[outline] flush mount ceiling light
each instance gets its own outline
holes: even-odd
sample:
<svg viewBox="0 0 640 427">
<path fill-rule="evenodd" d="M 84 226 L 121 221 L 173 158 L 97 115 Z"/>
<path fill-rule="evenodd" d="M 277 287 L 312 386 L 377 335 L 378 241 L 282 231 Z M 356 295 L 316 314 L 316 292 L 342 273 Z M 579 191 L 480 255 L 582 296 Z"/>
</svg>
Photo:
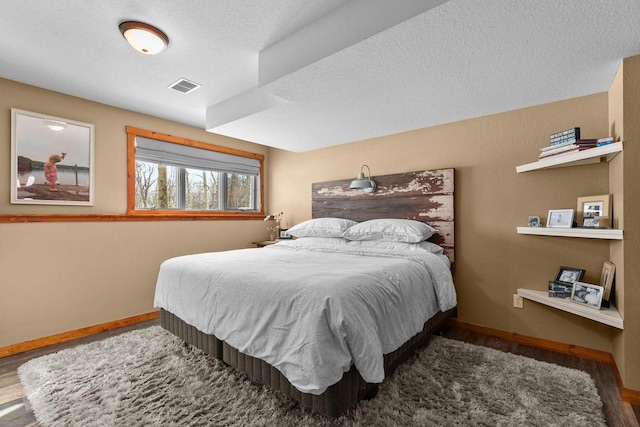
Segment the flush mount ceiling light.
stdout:
<svg viewBox="0 0 640 427">
<path fill-rule="evenodd" d="M 157 54 L 166 48 L 169 42 L 168 37 L 160 30 L 150 25 L 144 23 L 132 21 L 121 22 L 119 26 L 120 32 L 133 48 L 145 54 Z"/>
<path fill-rule="evenodd" d="M 46 126 L 50 129 L 54 131 L 61 131 L 66 128 L 67 124 L 67 123 L 60 121 L 47 119 L 43 119 Z"/>
<path fill-rule="evenodd" d="M 372 193 L 376 190 L 377 186 L 373 179 L 372 181 L 369 167 L 365 163 L 361 168 L 358 178 L 352 181 L 350 185 L 350 189 L 360 189 L 364 190 L 364 192 L 368 193 Z M 366 179 L 363 171 L 366 166 L 369 175 Z"/>
</svg>

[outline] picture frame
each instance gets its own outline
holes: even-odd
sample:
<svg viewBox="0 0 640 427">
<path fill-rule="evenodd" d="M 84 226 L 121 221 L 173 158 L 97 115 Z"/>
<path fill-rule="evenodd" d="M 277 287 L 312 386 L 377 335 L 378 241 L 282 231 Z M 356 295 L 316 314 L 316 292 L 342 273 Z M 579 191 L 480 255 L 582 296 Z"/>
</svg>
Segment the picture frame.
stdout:
<svg viewBox="0 0 640 427">
<path fill-rule="evenodd" d="M 603 267 L 600 280 L 600 286 L 602 286 L 604 290 L 602 298 L 607 301 L 609 301 L 611 296 L 611 292 L 613 284 L 615 273 L 615 265 L 609 261 L 604 261 Z"/>
<path fill-rule="evenodd" d="M 573 287 L 573 283 L 565 283 L 557 281 L 548 281 L 548 296 L 556 298 L 564 298 L 568 299 L 571 298 Z"/>
<path fill-rule="evenodd" d="M 529 216 L 528 219 L 528 226 L 530 227 L 539 228 L 537 227 L 542 227 L 542 224 L 539 216 Z"/>
<path fill-rule="evenodd" d="M 599 222 L 597 218 L 595 217 L 584 217 L 583 220 L 582 224 L 582 228 L 599 228 Z"/>
<path fill-rule="evenodd" d="M 585 283 L 577 281 L 573 284 L 573 288 L 571 296 L 571 302 L 584 305 L 591 308 L 600 310 L 604 289 L 602 286 Z"/>
<path fill-rule="evenodd" d="M 292 239 L 292 236 L 288 233 L 288 229 L 280 229 L 279 232 L 278 239 Z"/>
<path fill-rule="evenodd" d="M 11 108 L 11 178 L 11 204 L 65 205 L 94 206 L 94 167 L 95 125 L 65 118 Z"/>
<path fill-rule="evenodd" d="M 578 223 L 584 224 L 584 218 L 607 217 L 612 218 L 612 194 L 603 194 L 605 195 L 600 195 L 580 197 L 577 200 L 576 216 Z"/>
<path fill-rule="evenodd" d="M 574 213 L 574 209 L 563 209 L 561 210 L 549 210 L 548 214 L 547 223 L 547 228 L 571 228 L 573 224 Z"/>
<path fill-rule="evenodd" d="M 581 281 L 584 276 L 587 270 L 570 267 L 561 266 L 558 272 L 554 281 L 559 282 L 565 284 L 572 284 L 577 281 Z"/>
</svg>

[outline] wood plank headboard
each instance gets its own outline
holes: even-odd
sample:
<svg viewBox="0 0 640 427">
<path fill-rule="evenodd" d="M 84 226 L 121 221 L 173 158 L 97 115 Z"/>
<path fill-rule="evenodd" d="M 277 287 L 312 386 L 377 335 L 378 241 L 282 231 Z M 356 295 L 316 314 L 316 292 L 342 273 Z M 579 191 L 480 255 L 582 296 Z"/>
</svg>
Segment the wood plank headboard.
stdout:
<svg viewBox="0 0 640 427">
<path fill-rule="evenodd" d="M 371 219 L 384 218 L 398 218 L 409 219 L 425 222 L 440 231 L 429 240 L 443 247 L 450 260 L 454 263 L 454 168 L 449 169 L 431 170 L 385 175 L 372 177 L 377 185 L 377 190 L 373 193 L 366 193 L 362 190 L 351 190 L 349 186 L 352 179 L 316 183 L 312 183 L 312 218 L 335 217 L 350 219 L 360 222 Z"/>
</svg>

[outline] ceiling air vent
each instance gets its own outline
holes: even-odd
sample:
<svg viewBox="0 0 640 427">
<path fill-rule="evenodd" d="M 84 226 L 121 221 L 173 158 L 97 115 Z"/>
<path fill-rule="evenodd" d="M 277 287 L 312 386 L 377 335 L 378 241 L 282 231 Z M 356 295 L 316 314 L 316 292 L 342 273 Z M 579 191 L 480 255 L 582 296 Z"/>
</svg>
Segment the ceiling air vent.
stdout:
<svg viewBox="0 0 640 427">
<path fill-rule="evenodd" d="M 201 85 L 192 81 L 182 78 L 177 81 L 171 84 L 169 88 L 185 94 L 187 94 L 201 87 Z"/>
</svg>

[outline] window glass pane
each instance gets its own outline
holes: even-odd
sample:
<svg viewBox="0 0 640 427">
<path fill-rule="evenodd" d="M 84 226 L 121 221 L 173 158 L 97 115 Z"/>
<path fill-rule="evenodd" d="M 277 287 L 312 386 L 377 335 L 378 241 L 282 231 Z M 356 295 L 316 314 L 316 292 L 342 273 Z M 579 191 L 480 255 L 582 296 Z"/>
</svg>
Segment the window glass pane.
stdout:
<svg viewBox="0 0 640 427">
<path fill-rule="evenodd" d="M 227 210 L 245 211 L 254 209 L 253 197 L 252 197 L 254 185 L 253 184 L 254 180 L 252 176 L 233 173 L 228 173 L 226 179 L 227 183 L 226 194 L 226 202 Z"/>
<path fill-rule="evenodd" d="M 185 210 L 220 210 L 219 201 L 219 172 L 207 171 L 195 169 L 186 169 L 185 182 L 186 193 L 185 196 Z"/>
<path fill-rule="evenodd" d="M 172 166 L 160 165 L 152 163 L 136 161 L 135 178 L 136 201 L 135 202 L 136 209 L 178 209 L 178 168 Z"/>
</svg>

